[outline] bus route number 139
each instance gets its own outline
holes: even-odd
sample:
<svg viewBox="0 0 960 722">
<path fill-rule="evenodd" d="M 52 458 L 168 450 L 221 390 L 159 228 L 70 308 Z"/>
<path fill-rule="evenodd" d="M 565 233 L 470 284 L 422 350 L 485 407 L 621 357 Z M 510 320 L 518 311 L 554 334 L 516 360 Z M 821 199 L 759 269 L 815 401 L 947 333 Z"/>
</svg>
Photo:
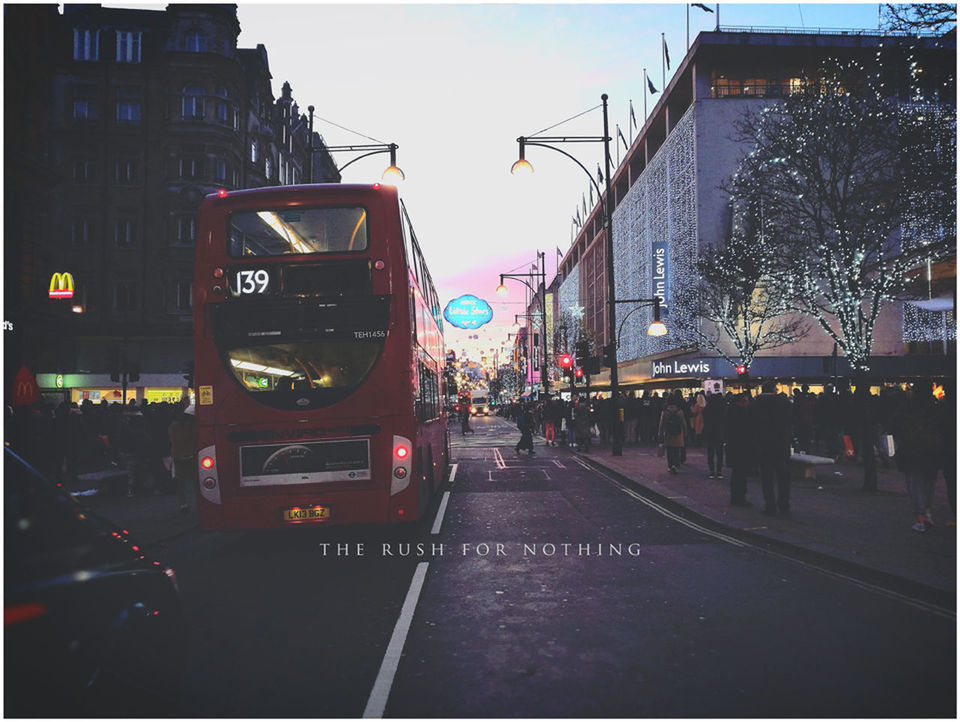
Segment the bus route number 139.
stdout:
<svg viewBox="0 0 960 722">
<path fill-rule="evenodd" d="M 270 275 L 267 269 L 249 269 L 239 270 L 235 272 L 234 295 L 251 295 L 264 294 L 270 292 Z"/>
</svg>

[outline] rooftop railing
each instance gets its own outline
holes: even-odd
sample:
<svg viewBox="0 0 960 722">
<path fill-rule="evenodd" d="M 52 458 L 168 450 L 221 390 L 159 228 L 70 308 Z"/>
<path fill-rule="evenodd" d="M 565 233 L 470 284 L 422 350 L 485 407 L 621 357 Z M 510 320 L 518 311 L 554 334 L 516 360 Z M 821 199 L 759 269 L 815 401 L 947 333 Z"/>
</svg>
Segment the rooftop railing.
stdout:
<svg viewBox="0 0 960 722">
<path fill-rule="evenodd" d="M 878 37 L 885 36 L 908 37 L 912 36 L 927 37 L 938 37 L 944 33 L 927 30 L 904 31 L 884 30 L 875 28 L 863 29 L 819 28 L 809 27 L 805 28 L 765 26 L 728 26 L 722 25 L 716 30 L 720 32 L 740 33 L 799 35 L 825 35 L 848 36 L 869 36 Z"/>
</svg>

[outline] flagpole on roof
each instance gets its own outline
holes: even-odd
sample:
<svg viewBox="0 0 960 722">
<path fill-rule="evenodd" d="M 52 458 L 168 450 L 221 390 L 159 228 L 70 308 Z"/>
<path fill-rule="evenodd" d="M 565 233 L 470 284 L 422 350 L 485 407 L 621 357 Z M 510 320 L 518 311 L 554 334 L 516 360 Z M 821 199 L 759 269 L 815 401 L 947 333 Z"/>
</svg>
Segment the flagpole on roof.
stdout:
<svg viewBox="0 0 960 722">
<path fill-rule="evenodd" d="M 647 94 L 648 90 L 647 85 L 648 80 L 647 77 L 647 69 L 645 68 L 643 69 L 644 81 L 644 90 L 643 88 L 644 96 L 644 118 L 646 123 L 648 115 L 647 114 Z"/>
<path fill-rule="evenodd" d="M 690 3 L 685 3 L 686 15 L 686 49 L 688 52 L 690 45 L 689 40 L 690 18 Z"/>
<path fill-rule="evenodd" d="M 661 33 L 662 43 L 662 49 L 661 47 L 662 56 L 661 61 L 662 59 L 662 84 L 664 88 L 666 87 L 665 76 L 665 64 L 666 60 L 665 47 L 665 33 Z"/>
</svg>

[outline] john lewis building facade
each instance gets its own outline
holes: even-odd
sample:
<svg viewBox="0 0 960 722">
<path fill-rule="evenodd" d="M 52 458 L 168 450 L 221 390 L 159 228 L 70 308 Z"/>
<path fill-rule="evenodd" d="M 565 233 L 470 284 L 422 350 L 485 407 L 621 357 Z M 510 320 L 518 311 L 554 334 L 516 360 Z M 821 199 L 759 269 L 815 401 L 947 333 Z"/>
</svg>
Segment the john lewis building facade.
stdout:
<svg viewBox="0 0 960 722">
<path fill-rule="evenodd" d="M 927 70 L 925 81 L 938 84 L 955 64 L 955 37 L 895 38 L 869 34 L 771 33 L 727 30 L 699 34 L 611 181 L 614 198 L 613 224 L 616 297 L 622 299 L 662 297 L 668 329 L 699 322 L 693 309 L 676 302 L 678 290 L 696 282 L 696 259 L 704 246 L 723 244 L 730 218 L 729 196 L 722 188 L 746 150 L 734 137 L 735 121 L 788 94 L 805 69 L 813 69 L 825 58 L 873 60 L 881 43 L 889 54 L 912 52 Z M 652 318 L 652 308 L 643 308 L 628 316 L 632 307 L 621 303 L 617 309 L 618 324 L 624 324 L 618 352 L 620 384 L 628 389 L 659 382 L 735 376 L 733 365 L 706 350 L 699 350 L 673 332 L 664 337 L 652 338 L 644 333 Z M 912 342 L 947 334 L 942 343 L 925 347 L 955 354 L 955 324 L 952 311 L 944 322 L 942 315 L 895 303 L 884 309 L 875 331 L 874 368 L 879 379 L 938 374 L 953 366 L 949 359 L 922 354 L 906 356 Z M 592 331 L 597 347 L 608 342 L 602 206 L 596 205 L 561 264 L 556 314 L 561 317 L 573 307 Z M 824 362 L 833 352 L 833 338 L 816 328 L 804 340 L 758 356 L 751 370 L 758 376 L 806 379 L 828 376 Z M 608 376 L 606 372 L 594 381 L 602 387 Z M 839 371 L 844 376 L 844 361 L 841 356 Z"/>
</svg>

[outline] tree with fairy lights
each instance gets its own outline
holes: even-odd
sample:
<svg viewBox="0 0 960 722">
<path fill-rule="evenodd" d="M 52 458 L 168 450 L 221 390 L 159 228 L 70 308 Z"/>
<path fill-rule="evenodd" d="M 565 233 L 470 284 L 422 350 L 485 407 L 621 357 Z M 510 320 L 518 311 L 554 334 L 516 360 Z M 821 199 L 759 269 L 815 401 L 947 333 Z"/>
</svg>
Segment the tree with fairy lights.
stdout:
<svg viewBox="0 0 960 722">
<path fill-rule="evenodd" d="M 957 10 L 956 4 L 950 3 L 915 3 L 911 4 L 884 4 L 881 9 L 881 18 L 884 29 L 903 32 L 913 32 L 925 30 L 933 32 L 944 32 L 956 26 Z"/>
<path fill-rule="evenodd" d="M 791 293 L 793 303 L 834 340 L 850 361 L 862 407 L 861 440 L 870 439 L 866 400 L 869 363 L 875 326 L 882 309 L 901 289 L 912 259 L 901 251 L 907 244 L 902 233 L 913 212 L 911 188 L 955 187 L 955 176 L 944 176 L 950 164 L 939 154 L 918 153 L 926 135 L 918 125 L 927 122 L 927 116 L 917 112 L 913 96 L 905 104 L 880 76 L 871 76 L 858 64 L 832 63 L 815 77 L 807 79 L 802 90 L 754 116 L 745 116 L 737 130 L 755 147 L 742 161 L 731 182 L 734 198 L 760 197 L 765 213 L 764 229 L 776 247 L 771 271 Z M 871 443 L 861 443 L 865 467 L 864 489 L 876 490 L 876 468 Z"/>
<path fill-rule="evenodd" d="M 697 260 L 699 284 L 689 286 L 678 293 L 677 304 L 697 310 L 689 327 L 677 327 L 678 332 L 714 350 L 736 367 L 741 366 L 748 370 L 759 351 L 772 349 L 801 340 L 809 331 L 809 325 L 805 317 L 797 313 L 793 305 L 789 285 L 783 284 L 773 273 L 777 249 L 772 237 L 765 230 L 765 218 L 762 199 L 757 193 L 746 197 L 733 197 L 733 220 L 726 244 L 722 247 L 707 247 Z M 712 323 L 702 325 L 697 317 Z M 735 353 L 730 353 L 731 343 Z"/>
</svg>

